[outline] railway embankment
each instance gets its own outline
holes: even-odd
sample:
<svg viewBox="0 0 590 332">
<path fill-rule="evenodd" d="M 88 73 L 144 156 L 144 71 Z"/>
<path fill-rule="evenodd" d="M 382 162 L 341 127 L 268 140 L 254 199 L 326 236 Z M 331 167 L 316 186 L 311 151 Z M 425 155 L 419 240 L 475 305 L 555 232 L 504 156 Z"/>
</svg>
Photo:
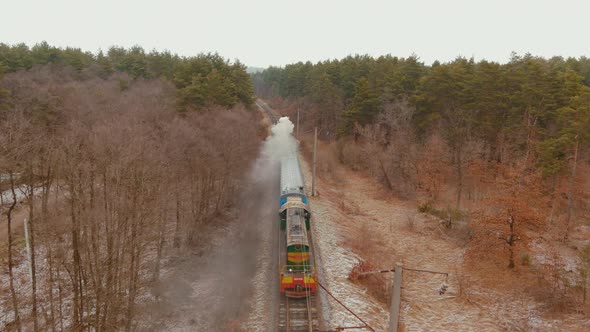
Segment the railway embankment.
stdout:
<svg viewBox="0 0 590 332">
<path fill-rule="evenodd" d="M 341 188 L 322 186 L 317 190 L 321 193 L 317 196 L 310 198 L 311 207 L 314 212 L 313 216 L 312 229 L 315 239 L 316 258 L 318 267 L 319 280 L 332 294 L 367 322 L 372 327 L 377 330 L 386 330 L 387 312 L 383 305 L 369 295 L 366 290 L 348 280 L 348 275 L 359 258 L 345 243 L 348 234 L 353 235 L 349 233 L 349 224 L 343 220 L 346 216 L 339 208 L 335 198 L 340 194 Z M 323 309 L 322 316 L 322 329 L 329 330 L 334 330 L 338 327 L 360 326 L 363 324 L 322 290 L 319 297 L 319 302 Z M 308 162 L 301 158 L 306 187 L 306 191 L 311 192 L 311 169 Z"/>
</svg>

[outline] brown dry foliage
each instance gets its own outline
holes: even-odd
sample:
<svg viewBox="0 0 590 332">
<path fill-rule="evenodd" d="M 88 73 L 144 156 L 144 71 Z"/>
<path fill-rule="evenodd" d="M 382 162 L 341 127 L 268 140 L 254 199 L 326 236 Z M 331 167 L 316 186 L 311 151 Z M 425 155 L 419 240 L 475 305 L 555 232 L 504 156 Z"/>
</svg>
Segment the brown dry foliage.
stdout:
<svg viewBox="0 0 590 332">
<path fill-rule="evenodd" d="M 451 167 L 444 161 L 447 159 L 448 149 L 442 138 L 436 135 L 432 135 L 428 139 L 420 156 L 416 162 L 417 174 L 417 181 L 416 186 L 419 195 L 429 200 L 437 201 L 441 198 L 447 179 L 451 176 L 452 172 Z"/>
<path fill-rule="evenodd" d="M 361 273 L 386 268 L 388 264 L 392 266 L 396 256 L 389 250 L 385 250 L 383 245 L 384 241 L 381 234 L 376 234 L 371 231 L 365 222 L 356 225 L 356 232 L 357 236 L 348 243 L 354 253 L 360 257 L 359 261 L 354 265 L 349 275 L 349 279 L 354 282 L 357 282 L 364 286 L 371 295 L 384 303 L 388 303 L 391 294 L 390 283 L 392 275 L 389 273 L 381 273 L 361 275 Z"/>
<path fill-rule="evenodd" d="M 526 252 L 531 240 L 530 234 L 540 232 L 543 226 L 542 214 L 546 209 L 539 175 L 533 171 L 507 167 L 498 165 L 496 170 L 489 173 L 487 180 L 494 183 L 496 191 L 485 199 L 485 207 L 473 213 L 473 219 L 470 226 L 473 233 L 473 238 L 469 245 L 468 260 L 481 262 L 490 261 L 507 260 L 510 268 L 515 267 L 515 261 L 521 252 Z"/>
<path fill-rule="evenodd" d="M 42 330 L 60 329 L 131 330 L 137 328 L 136 303 L 149 284 L 159 278 L 161 262 L 172 249 L 199 247 L 207 238 L 207 231 L 225 218 L 224 213 L 235 201 L 244 171 L 255 156 L 259 145 L 256 116 L 241 109 L 179 115 L 174 109 L 174 89 L 169 83 L 159 80 L 132 80 L 122 74 L 104 80 L 87 73 L 76 73 L 63 68 L 47 66 L 7 75 L 1 85 L 12 93 L 8 107 L 0 113 L 2 150 L 0 157 L 0 174 L 18 173 L 18 186 L 28 185 L 26 200 L 31 226 L 33 251 L 37 257 L 36 288 L 30 289 L 28 278 L 14 280 L 20 291 L 16 295 L 17 305 L 27 308 L 39 306 L 48 314 L 31 317 Z M 0 289 L 3 293 L 7 285 L 2 284 Z"/>
<path fill-rule="evenodd" d="M 355 141 L 341 141 L 340 157 L 342 161 L 354 168 L 367 171 L 375 177 L 389 189 L 402 197 L 410 198 L 416 196 L 416 185 L 417 167 L 416 162 L 419 153 L 414 132 L 411 128 L 411 120 L 415 109 L 409 105 L 407 99 L 402 101 L 385 105 L 383 112 L 379 114 L 374 124 L 364 126 L 355 125 L 354 130 Z"/>
<path fill-rule="evenodd" d="M 364 274 L 364 273 L 373 271 L 379 268 L 365 260 L 361 260 L 355 263 L 348 277 L 351 281 L 362 284 L 369 292 L 375 298 L 384 303 L 388 303 L 391 296 L 391 273 L 376 273 Z"/>
</svg>

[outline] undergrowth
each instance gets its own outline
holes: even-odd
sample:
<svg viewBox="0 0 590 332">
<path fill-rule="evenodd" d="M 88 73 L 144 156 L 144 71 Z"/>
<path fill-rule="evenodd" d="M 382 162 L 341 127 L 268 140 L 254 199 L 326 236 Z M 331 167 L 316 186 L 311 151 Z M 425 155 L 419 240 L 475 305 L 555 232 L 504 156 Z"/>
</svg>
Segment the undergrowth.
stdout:
<svg viewBox="0 0 590 332">
<path fill-rule="evenodd" d="M 460 221 L 464 221 L 468 216 L 467 212 L 459 209 L 450 207 L 446 207 L 441 209 L 435 207 L 432 201 L 426 201 L 418 205 L 418 211 L 422 213 L 426 213 L 434 216 L 444 221 L 444 225 L 448 228 L 452 228 L 453 224 Z"/>
</svg>

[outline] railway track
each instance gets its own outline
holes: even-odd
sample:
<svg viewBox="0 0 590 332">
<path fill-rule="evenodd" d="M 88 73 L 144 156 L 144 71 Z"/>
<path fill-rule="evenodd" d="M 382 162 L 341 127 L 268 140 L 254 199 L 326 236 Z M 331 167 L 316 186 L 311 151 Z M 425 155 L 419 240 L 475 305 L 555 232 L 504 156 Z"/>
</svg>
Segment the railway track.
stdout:
<svg viewBox="0 0 590 332">
<path fill-rule="evenodd" d="M 310 332 L 314 332 L 319 331 L 319 323 L 317 303 L 316 298 L 316 294 L 308 293 L 306 298 L 289 298 L 283 294 L 279 294 L 280 299 L 279 304 L 277 325 L 277 331 L 282 332 L 297 332 L 301 331 Z M 286 241 L 279 227 L 279 248 L 277 251 L 279 254 L 279 266 L 281 266 L 281 257 L 286 257 L 285 245 L 281 245 L 282 241 Z"/>
<path fill-rule="evenodd" d="M 315 295 L 310 293 L 307 298 L 291 298 L 279 293 L 279 298 L 278 319 L 276 320 L 277 328 L 276 330 L 282 332 L 298 332 L 302 331 L 309 332 L 315 332 L 319 331 L 319 324 L 317 303 Z M 285 234 L 278 228 L 279 236 L 278 248 L 278 266 L 281 267 L 285 262 L 281 262 L 281 258 L 286 259 L 286 243 Z M 280 117 L 274 110 L 267 105 L 264 101 L 257 99 L 256 104 L 260 109 L 266 113 L 269 118 L 273 123 L 277 123 Z"/>
<path fill-rule="evenodd" d="M 256 105 L 266 112 L 269 117 L 273 123 L 276 123 L 278 121 L 279 117 L 266 103 L 261 100 L 257 100 L 256 103 Z"/>
<path fill-rule="evenodd" d="M 315 295 L 310 295 L 309 298 L 297 299 L 289 298 L 285 296 L 281 296 L 281 299 L 279 307 L 279 314 L 278 331 L 283 332 L 295 332 L 302 331 L 309 332 L 318 331 L 319 327 L 318 321 Z"/>
</svg>

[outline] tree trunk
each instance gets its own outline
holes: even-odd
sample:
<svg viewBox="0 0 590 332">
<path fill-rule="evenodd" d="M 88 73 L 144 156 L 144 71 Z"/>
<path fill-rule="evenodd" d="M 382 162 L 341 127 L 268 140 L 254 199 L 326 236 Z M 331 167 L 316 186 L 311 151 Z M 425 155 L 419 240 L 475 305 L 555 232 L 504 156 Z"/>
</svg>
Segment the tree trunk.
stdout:
<svg viewBox="0 0 590 332">
<path fill-rule="evenodd" d="M 53 174 L 51 166 L 50 164 L 47 169 L 43 186 L 41 212 L 41 220 L 46 231 L 45 239 L 46 237 L 45 245 L 47 249 L 48 277 L 47 291 L 49 300 L 50 311 L 49 322 L 51 326 L 51 331 L 56 332 L 55 323 L 55 309 L 53 293 L 54 278 L 53 277 L 53 262 L 52 247 L 49 238 L 48 204 L 49 197 L 53 180 Z"/>
<path fill-rule="evenodd" d="M 16 327 L 19 332 L 23 331 L 22 330 L 19 314 L 18 302 L 14 286 L 13 264 L 12 253 L 12 233 L 11 229 L 12 219 L 12 213 L 17 203 L 17 198 L 15 190 L 15 186 L 13 172 L 10 170 L 9 175 L 12 198 L 12 203 L 9 207 L 7 213 L 7 224 L 8 246 L 8 261 L 9 279 L 9 283 L 11 295 Z"/>
<path fill-rule="evenodd" d="M 137 272 L 136 269 L 136 258 L 137 260 L 136 251 L 136 218 L 135 215 L 132 219 L 130 244 L 130 265 L 128 287 L 128 296 L 126 316 L 126 322 L 125 331 L 128 332 L 132 331 L 132 326 L 134 311 L 134 305 L 136 285 L 136 280 L 135 276 Z M 134 215 L 138 212 L 133 211 Z M 134 205 L 134 210 L 136 209 Z"/>
<path fill-rule="evenodd" d="M 32 302 L 33 329 L 35 332 L 39 331 L 38 318 L 38 313 L 36 293 L 37 286 L 36 277 L 35 247 L 35 233 L 34 206 L 34 191 L 33 176 L 32 165 L 29 166 L 28 192 L 27 198 L 28 202 L 29 216 L 29 224 L 28 222 L 29 230 L 30 256 L 32 290 L 31 288 Z"/>
<path fill-rule="evenodd" d="M 534 131 L 534 127 L 536 126 L 537 119 L 536 117 L 532 118 L 530 114 L 530 110 L 527 110 L 526 116 L 527 120 L 527 135 L 526 146 L 525 165 L 525 169 L 528 165 L 528 162 L 530 158 L 530 153 L 532 149 L 532 143 Z"/>
<path fill-rule="evenodd" d="M 106 329 L 106 323 L 109 316 L 110 302 L 112 297 L 113 281 L 113 246 L 114 238 L 111 226 L 111 222 L 109 204 L 109 198 L 108 191 L 110 188 L 107 181 L 108 176 L 106 167 L 104 168 L 102 174 L 102 180 L 103 184 L 102 186 L 104 205 L 103 204 L 104 213 L 104 222 L 106 242 L 106 271 L 105 282 L 106 280 L 104 295 L 105 295 L 103 313 L 100 321 L 100 325 L 104 329 Z"/>
<path fill-rule="evenodd" d="M 63 304 L 63 296 L 61 279 L 60 274 L 60 264 L 58 264 L 57 269 L 57 281 L 58 293 L 59 313 L 60 327 L 60 331 L 64 331 L 64 325 Z"/>
<path fill-rule="evenodd" d="M 70 193 L 71 197 L 70 202 L 70 215 L 72 222 L 71 226 L 72 246 L 73 274 L 72 282 L 73 298 L 73 307 L 72 328 L 77 331 L 80 327 L 80 300 L 79 277 L 80 256 L 79 251 L 78 225 L 76 213 L 76 195 L 75 193 L 76 189 L 73 183 L 73 178 L 70 184 Z"/>
<path fill-rule="evenodd" d="M 508 267 L 510 268 L 514 268 L 515 267 L 514 256 L 514 251 L 512 245 L 510 245 L 509 248 L 509 263 Z"/>
<path fill-rule="evenodd" d="M 79 293 L 79 311 L 80 327 L 87 325 L 87 321 L 85 319 L 85 313 L 87 317 L 89 313 L 85 308 L 88 301 L 86 274 L 85 268 L 83 264 L 84 262 L 82 255 L 84 248 L 87 243 L 86 238 L 87 233 L 83 218 L 82 211 L 86 211 L 87 207 L 84 199 L 83 176 L 84 175 L 83 170 L 79 167 L 78 172 L 77 185 L 78 189 L 77 193 L 76 220 L 77 225 L 76 230 L 77 244 L 75 252 L 78 258 L 74 260 L 75 264 L 75 273 L 77 277 L 76 281 L 78 285 Z"/>
<path fill-rule="evenodd" d="M 556 196 L 557 190 L 557 182 L 558 176 L 554 175 L 551 180 L 551 192 L 550 196 L 551 208 L 548 220 L 549 225 L 553 224 L 553 220 L 555 211 L 556 204 L 557 204 L 556 200 L 557 194 Z"/>
<path fill-rule="evenodd" d="M 457 209 L 460 209 L 462 196 L 463 185 L 462 154 L 462 147 L 457 147 L 456 154 L 457 159 L 456 162 L 457 167 L 458 183 L 457 191 L 456 206 Z"/>
<path fill-rule="evenodd" d="M 225 174 L 221 182 L 220 188 L 218 188 L 219 195 L 217 198 L 215 208 L 215 212 L 219 212 L 219 209 L 223 202 L 224 204 L 224 196 L 226 189 L 227 182 L 229 177 L 229 174 Z"/>
<path fill-rule="evenodd" d="M 181 219 L 180 210 L 180 205 L 179 188 L 177 188 L 177 192 L 175 196 L 176 200 L 176 216 L 175 229 L 174 236 L 173 245 L 176 249 L 180 247 L 180 223 Z"/>
<path fill-rule="evenodd" d="M 387 183 L 389 189 L 392 190 L 393 190 L 393 185 L 383 163 L 383 162 L 380 158 L 379 161 L 381 168 L 382 172 Z"/>
<path fill-rule="evenodd" d="M 579 145 L 579 141 L 576 139 L 575 149 L 574 152 L 572 170 L 570 174 L 569 180 L 568 199 L 568 204 L 566 220 L 566 227 L 564 239 L 567 242 L 569 238 L 571 219 L 573 211 L 574 191 L 574 185 L 576 173 Z"/>
<path fill-rule="evenodd" d="M 56 331 L 55 326 L 55 309 L 53 293 L 53 286 L 54 282 L 53 275 L 53 263 L 51 245 L 47 241 L 46 244 L 47 250 L 48 272 L 49 277 L 47 284 L 47 291 L 49 300 L 50 310 L 50 317 L 49 322 L 51 326 L 51 331 L 54 332 Z"/>
<path fill-rule="evenodd" d="M 165 209 L 164 212 L 159 214 L 159 230 L 157 248 L 157 253 L 154 270 L 152 278 L 152 281 L 156 282 L 159 280 L 160 272 L 160 262 L 162 258 L 163 249 L 165 241 L 165 229 L 166 227 L 164 215 L 168 214 Z"/>
<path fill-rule="evenodd" d="M 517 238 L 515 232 L 515 221 L 512 215 L 509 218 L 509 220 L 510 234 L 507 239 L 507 242 L 509 246 L 509 263 L 508 267 L 510 268 L 514 268 L 515 267 L 514 256 L 514 245 L 516 241 Z"/>
</svg>

